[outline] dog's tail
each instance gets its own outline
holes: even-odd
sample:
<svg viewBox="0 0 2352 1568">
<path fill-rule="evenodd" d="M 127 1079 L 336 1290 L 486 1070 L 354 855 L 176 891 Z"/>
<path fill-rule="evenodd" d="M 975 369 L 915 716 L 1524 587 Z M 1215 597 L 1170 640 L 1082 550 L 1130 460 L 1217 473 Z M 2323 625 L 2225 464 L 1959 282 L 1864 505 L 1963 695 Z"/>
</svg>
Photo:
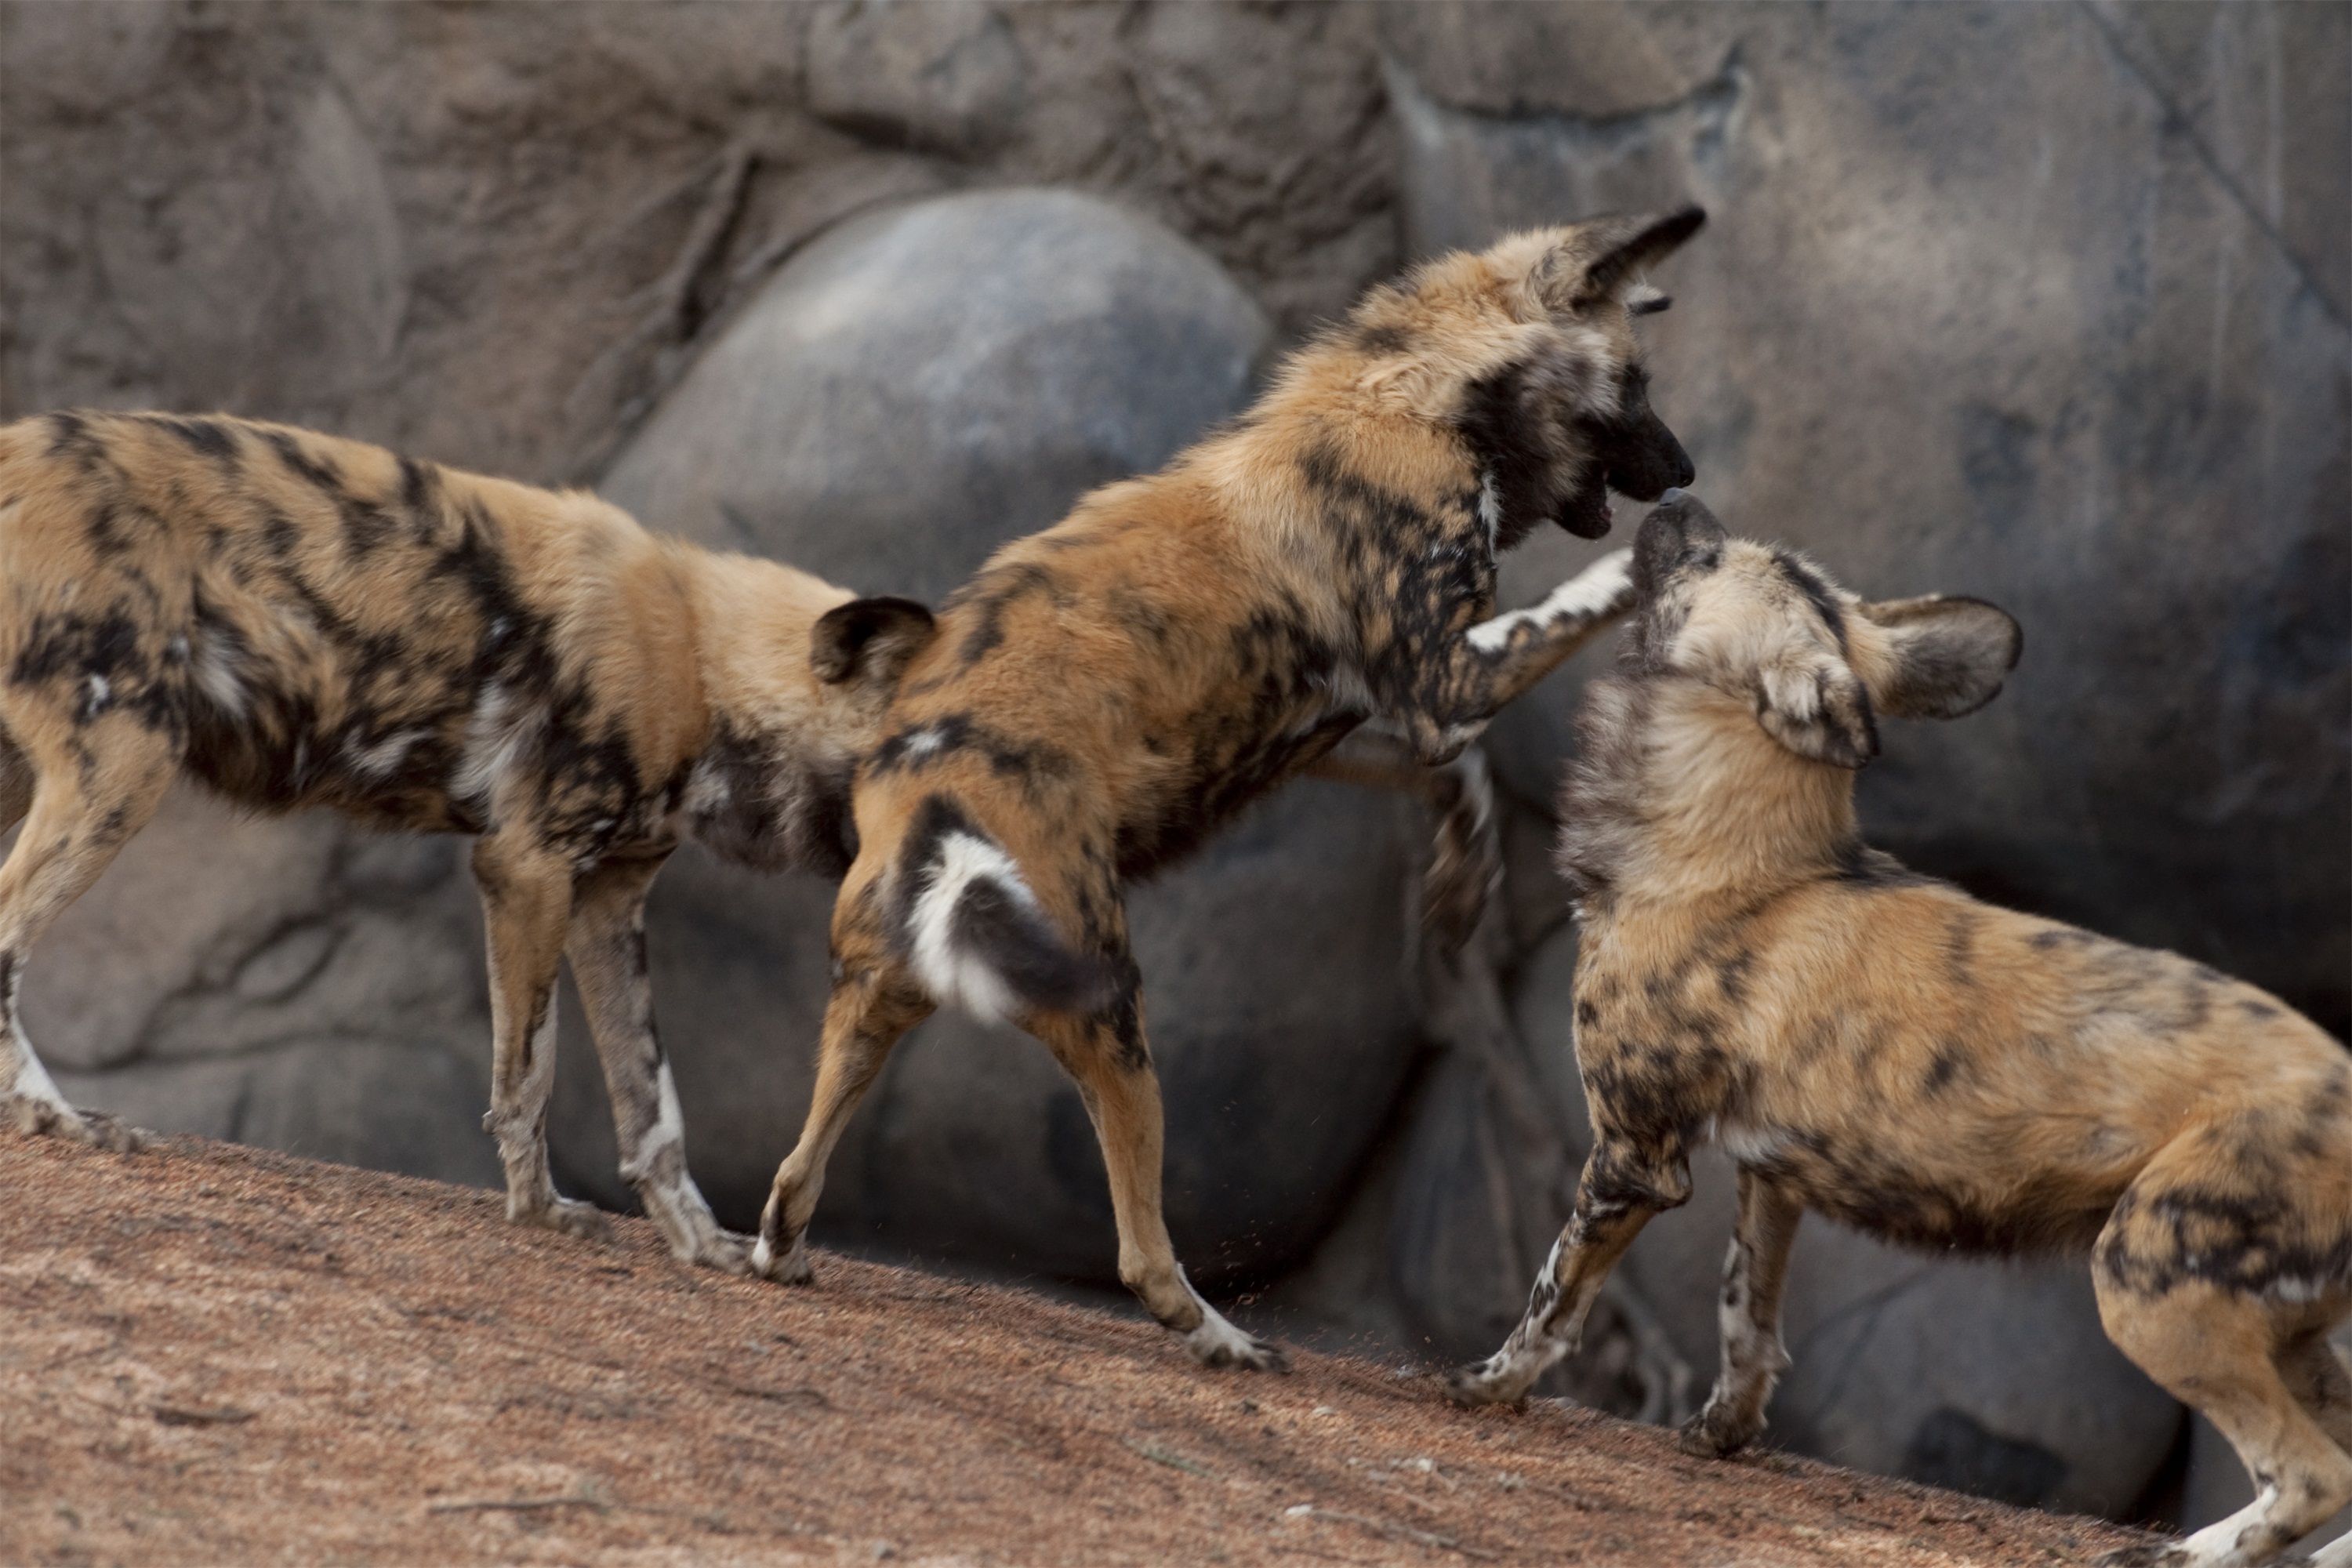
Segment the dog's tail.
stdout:
<svg viewBox="0 0 2352 1568">
<path fill-rule="evenodd" d="M 900 930 L 918 977 L 934 998 L 989 1021 L 1011 1021 L 1032 1010 L 1092 1013 L 1109 1005 L 1120 989 L 1121 974 L 1113 963 L 1073 950 L 1056 931 L 1013 858 L 946 796 L 934 795 L 919 806 L 899 861 Z"/>
</svg>

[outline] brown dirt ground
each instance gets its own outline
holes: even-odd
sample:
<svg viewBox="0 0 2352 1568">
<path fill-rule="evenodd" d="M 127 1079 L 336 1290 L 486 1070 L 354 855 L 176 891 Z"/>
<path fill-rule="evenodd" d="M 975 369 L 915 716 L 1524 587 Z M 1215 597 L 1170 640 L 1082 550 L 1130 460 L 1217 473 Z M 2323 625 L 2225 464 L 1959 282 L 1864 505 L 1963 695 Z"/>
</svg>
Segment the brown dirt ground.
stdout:
<svg viewBox="0 0 2352 1568">
<path fill-rule="evenodd" d="M 1556 1403 L 1470 1414 L 1448 1407 L 1428 1377 L 1360 1360 L 1306 1353 L 1289 1378 L 1203 1373 L 1157 1329 L 1022 1292 L 828 1257 L 814 1290 L 733 1280 L 675 1267 L 644 1222 L 622 1220 L 615 1249 L 506 1226 L 494 1195 L 183 1138 L 130 1158 L 3 1134 L 0 1150 L 0 1562 L 793 1563 L 896 1558 L 934 1563 L 1548 1563 L 1628 1566 L 2075 1563 L 2134 1533 L 1772 1456 L 1706 1464 L 1676 1454 L 1666 1434 Z"/>
</svg>

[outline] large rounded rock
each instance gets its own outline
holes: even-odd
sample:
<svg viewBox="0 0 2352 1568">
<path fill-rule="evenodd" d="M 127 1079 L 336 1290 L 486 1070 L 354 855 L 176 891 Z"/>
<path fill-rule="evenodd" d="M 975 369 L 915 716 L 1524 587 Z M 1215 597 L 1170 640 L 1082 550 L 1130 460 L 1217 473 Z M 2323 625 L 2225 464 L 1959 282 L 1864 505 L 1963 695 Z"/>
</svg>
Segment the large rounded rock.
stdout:
<svg viewBox="0 0 2352 1568">
<path fill-rule="evenodd" d="M 711 545 L 770 554 L 858 589 L 938 599 L 971 574 L 996 544 L 1052 524 L 1085 489 L 1153 468 L 1244 402 L 1267 330 L 1261 312 L 1213 259 L 1155 223 L 1098 199 L 1066 191 L 1023 190 L 964 194 L 871 213 L 841 224 L 797 255 L 712 345 L 612 465 L 599 489 L 653 526 Z"/>
<path fill-rule="evenodd" d="M 1257 310 L 1213 261 L 1157 225 L 1082 195 L 1017 190 L 941 198 L 845 222 L 794 258 L 710 349 L 614 464 L 603 491 L 652 522 L 712 543 L 769 553 L 866 590 L 941 597 L 1003 542 L 1053 522 L 1092 485 L 1157 468 L 1209 426 L 1243 407 L 1266 330 Z M 1132 895 L 1132 924 L 1167 1114 L 1167 1206 L 1171 1231 L 1196 1278 L 1265 1270 L 1302 1254 L 1328 1222 L 1389 1113 L 1417 1045 L 1405 914 L 1427 826 L 1402 799 L 1307 783 L 1259 808 L 1197 860 Z M 834 1159 L 817 1225 L 820 1238 L 936 1249 L 1053 1274 L 1113 1279 L 1116 1256 L 1108 1191 L 1095 1139 L 1075 1090 L 1035 1041 L 943 1013 L 904 1041 Z M 740 1225 L 754 1215 L 806 1110 L 824 999 L 829 889 L 806 879 L 754 879 L 688 853 L 657 884 L 651 912 L 654 982 L 687 1117 L 690 1162 L 720 1212 Z M 584 1053 L 567 1041 L 553 1126 L 563 1176 L 617 1202 L 603 1098 Z"/>
<path fill-rule="evenodd" d="M 2084 1258 L 2021 1263 L 1941 1258 L 1897 1249 L 1808 1215 L 1797 1237 L 1784 1306 L 1783 1338 L 1794 1360 L 1771 1403 L 1767 1443 L 1884 1474 L 1898 1475 L 2025 1505 L 2118 1515 L 2129 1510 L 2165 1463 L 2179 1435 L 2181 1409 L 2116 1350 L 2102 1330 Z M 1717 1365 L 1717 1299 L 1736 1206 L 1736 1173 L 1728 1159 L 1709 1149 L 1691 1161 L 1695 1192 L 1688 1205 L 1654 1219 L 1620 1266 L 1692 1368 Z M 1549 1081 L 1569 1097 L 1564 1118 L 1587 1140 L 1590 1127 L 1573 1067 L 1570 1018 L 1576 932 L 1561 928 L 1523 964 L 1512 997 L 1514 1014 Z"/>
<path fill-rule="evenodd" d="M 2024 663 L 1993 708 L 1958 724 L 1895 727 L 1862 786 L 1866 821 L 1885 847 L 1996 897 L 2194 955 L 2280 992 L 2341 1033 L 2352 1021 L 2352 350 L 2344 7 L 1542 7 L 1506 5 L 1391 9 L 1392 95 L 1405 141 L 1403 221 L 1411 249 L 1482 245 L 1500 230 L 1599 211 L 1703 202 L 1710 226 L 1661 273 L 1676 304 L 1651 328 L 1656 405 L 1693 451 L 1700 492 L 1735 530 L 1804 545 L 1852 588 L 1879 597 L 1937 590 L 1990 597 L 2023 623 Z M 1506 782 L 1532 799 L 1549 794 L 1580 680 L 1607 658 L 1600 649 L 1503 716 L 1491 745 Z M 1554 59 L 1612 60 L 1609 91 L 1563 99 Z M 1563 550 L 1513 583 L 1532 597 L 1577 556 Z"/>
<path fill-rule="evenodd" d="M 27 1030 L 68 1098 L 160 1131 L 200 1133 L 326 1159 L 454 1181 L 497 1184 L 499 1163 L 479 1121 L 486 1103 L 489 1030 L 479 918 L 457 838 L 365 834 L 328 813 L 253 819 L 194 789 L 181 789 L 35 949 L 23 993 Z"/>
</svg>

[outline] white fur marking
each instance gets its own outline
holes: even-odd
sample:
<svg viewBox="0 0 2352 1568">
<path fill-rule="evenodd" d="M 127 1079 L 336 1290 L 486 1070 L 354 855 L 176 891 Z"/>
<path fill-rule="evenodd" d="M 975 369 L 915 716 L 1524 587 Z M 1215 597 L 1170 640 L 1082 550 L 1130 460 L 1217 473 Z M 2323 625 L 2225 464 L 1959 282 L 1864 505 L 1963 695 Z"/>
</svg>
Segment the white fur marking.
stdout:
<svg viewBox="0 0 2352 1568">
<path fill-rule="evenodd" d="M 518 758 L 526 740 L 526 725 L 516 710 L 519 705 L 505 686 L 494 681 L 486 686 L 469 721 L 465 750 L 455 775 L 453 793 L 462 798 L 488 800 L 501 777 Z"/>
<path fill-rule="evenodd" d="M 247 710 L 247 694 L 234 668 L 230 651 L 213 639 L 206 638 L 197 647 L 193 669 L 194 681 L 211 701 L 231 718 L 241 718 Z"/>
<path fill-rule="evenodd" d="M 371 744 L 362 744 L 355 739 L 346 745 L 352 770 L 364 776 L 381 779 L 396 771 L 409 751 L 428 736 L 429 731 L 422 729 L 397 732 Z"/>
<path fill-rule="evenodd" d="M 88 677 L 89 698 L 87 710 L 89 715 L 94 716 L 107 706 L 110 694 L 110 684 L 104 675 L 93 673 Z"/>
<path fill-rule="evenodd" d="M 1514 633 L 1523 625 L 1545 630 L 1555 623 L 1583 620 L 1610 611 L 1622 603 L 1631 590 L 1631 550 L 1620 550 L 1603 557 L 1583 572 L 1555 588 L 1543 601 L 1531 608 L 1510 612 L 1470 628 L 1465 637 L 1473 648 L 1482 653 L 1498 653 L 1507 647 Z"/>
<path fill-rule="evenodd" d="M 2179 1547 L 2193 1568 L 2237 1568 L 2254 1560 L 2241 1550 L 2242 1539 L 2267 1525 L 2281 1495 L 2275 1483 L 2263 1489 L 2253 1501 L 2236 1512 L 2191 1534 Z"/>
<path fill-rule="evenodd" d="M 763 1234 L 756 1242 L 752 1256 L 752 1268 L 763 1278 L 770 1273 L 774 1262 L 774 1254 L 767 1237 Z"/>
<path fill-rule="evenodd" d="M 656 1074 L 657 1115 L 655 1122 L 643 1138 L 634 1157 L 620 1168 L 621 1176 L 634 1184 L 648 1174 L 656 1156 L 683 1142 L 683 1116 L 667 1060 L 661 1062 Z"/>
<path fill-rule="evenodd" d="M 999 884 L 1023 907 L 1034 912 L 1037 904 L 1011 858 L 996 846 L 970 833 L 949 833 L 940 839 L 937 861 L 927 870 L 925 887 L 916 902 L 910 921 L 914 968 L 937 1001 L 956 1005 L 985 1022 L 1005 1022 L 1019 1007 L 1019 1000 L 1006 984 L 978 955 L 958 949 L 953 937 L 954 914 L 965 891 L 974 880 L 984 878 Z"/>
<path fill-rule="evenodd" d="M 908 737 L 905 750 L 909 758 L 919 760 L 929 756 L 939 749 L 943 742 L 943 737 L 936 727 L 919 730 Z"/>
<path fill-rule="evenodd" d="M 1482 480 L 1478 506 L 1480 519 L 1486 530 L 1490 554 L 1497 552 L 1503 519 L 1497 484 L 1491 471 Z"/>
<path fill-rule="evenodd" d="M 10 1090 L 18 1098 L 34 1100 L 54 1107 L 70 1124 L 79 1124 L 79 1117 L 55 1085 L 33 1049 L 19 1022 L 12 1013 L 11 1021 L 12 1045 L 16 1058 L 14 1081 Z"/>
</svg>

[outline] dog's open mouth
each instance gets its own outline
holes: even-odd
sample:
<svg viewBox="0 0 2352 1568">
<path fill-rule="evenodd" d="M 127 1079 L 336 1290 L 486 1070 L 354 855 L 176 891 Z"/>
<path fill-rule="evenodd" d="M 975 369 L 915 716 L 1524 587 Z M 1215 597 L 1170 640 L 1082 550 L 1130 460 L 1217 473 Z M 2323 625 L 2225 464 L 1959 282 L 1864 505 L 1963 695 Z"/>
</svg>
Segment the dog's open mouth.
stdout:
<svg viewBox="0 0 2352 1568">
<path fill-rule="evenodd" d="M 1555 521 L 1569 532 L 1583 539 L 1599 539 L 1609 533 L 1612 521 L 1612 512 L 1608 498 L 1608 484 L 1600 465 L 1594 465 L 1589 476 L 1567 500 L 1556 514 Z"/>
</svg>

